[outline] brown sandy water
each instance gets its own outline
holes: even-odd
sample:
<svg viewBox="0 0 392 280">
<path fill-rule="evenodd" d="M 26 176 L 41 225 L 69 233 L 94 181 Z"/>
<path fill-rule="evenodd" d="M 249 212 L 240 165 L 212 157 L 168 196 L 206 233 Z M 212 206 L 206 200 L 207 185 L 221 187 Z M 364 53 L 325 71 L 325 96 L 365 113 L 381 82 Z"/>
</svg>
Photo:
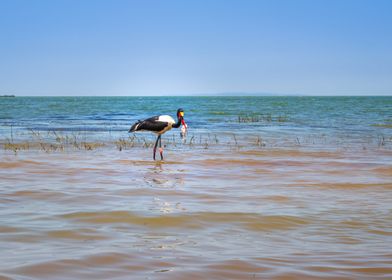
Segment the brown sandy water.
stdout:
<svg viewBox="0 0 392 280">
<path fill-rule="evenodd" d="M 392 279 L 392 152 L 379 149 L 353 152 L 343 151 L 238 149 L 173 151 L 166 151 L 167 161 L 149 161 L 150 150 L 140 148 L 120 152 L 115 150 L 77 151 L 47 153 L 40 151 L 22 151 L 16 155 L 8 151 L 2 151 L 0 169 L 0 279 L 329 279 Z"/>
</svg>

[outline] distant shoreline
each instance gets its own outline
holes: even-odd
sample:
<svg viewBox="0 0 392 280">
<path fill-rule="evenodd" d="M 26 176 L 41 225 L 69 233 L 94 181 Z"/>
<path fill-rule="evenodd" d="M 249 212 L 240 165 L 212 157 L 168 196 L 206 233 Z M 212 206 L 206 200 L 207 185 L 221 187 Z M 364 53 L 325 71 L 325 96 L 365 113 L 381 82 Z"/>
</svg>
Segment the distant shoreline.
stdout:
<svg viewBox="0 0 392 280">
<path fill-rule="evenodd" d="M 0 95 L 0 97 L 3 97 L 8 98 L 6 97 L 11 98 L 15 97 L 15 95 L 14 95 Z"/>
<path fill-rule="evenodd" d="M 192 97 L 190 98 L 199 97 L 204 97 L 202 98 L 209 97 L 213 98 L 220 97 L 275 97 L 279 98 L 286 97 L 302 97 L 300 98 L 309 97 L 318 97 L 322 98 L 327 97 L 344 97 L 342 98 L 349 97 L 392 97 L 392 95 L 288 95 L 290 94 L 284 95 L 253 95 L 249 94 L 239 95 L 223 95 L 225 94 L 220 95 L 218 94 L 214 95 L 209 95 L 22 95 L 17 97 L 26 97 L 32 98 L 37 97 L 41 98 L 43 97 L 58 98 L 56 97 L 63 98 L 78 98 L 89 97 L 106 98 L 111 97 L 115 98 L 119 97 L 122 98 L 126 97 L 143 98 L 156 98 L 160 97 L 164 98 L 173 97 L 185 97 L 183 98 Z M 15 95 L 0 95 L 0 97 L 16 97 Z"/>
</svg>

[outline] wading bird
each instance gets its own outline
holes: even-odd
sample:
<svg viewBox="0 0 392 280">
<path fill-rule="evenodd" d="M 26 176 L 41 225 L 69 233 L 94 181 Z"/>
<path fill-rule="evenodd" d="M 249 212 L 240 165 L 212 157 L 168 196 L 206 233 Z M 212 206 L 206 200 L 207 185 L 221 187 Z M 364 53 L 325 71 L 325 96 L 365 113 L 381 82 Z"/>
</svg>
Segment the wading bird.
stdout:
<svg viewBox="0 0 392 280">
<path fill-rule="evenodd" d="M 156 116 L 146 119 L 142 121 L 140 120 L 133 124 L 128 133 L 139 131 L 150 131 L 158 135 L 154 146 L 153 153 L 153 158 L 155 161 L 156 149 L 159 141 L 159 150 L 162 161 L 163 159 L 163 150 L 161 140 L 161 135 L 172 128 L 179 128 L 182 123 L 184 132 L 186 130 L 187 126 L 184 120 L 184 112 L 181 108 L 177 110 L 177 123 L 171 116 L 165 115 Z"/>
</svg>

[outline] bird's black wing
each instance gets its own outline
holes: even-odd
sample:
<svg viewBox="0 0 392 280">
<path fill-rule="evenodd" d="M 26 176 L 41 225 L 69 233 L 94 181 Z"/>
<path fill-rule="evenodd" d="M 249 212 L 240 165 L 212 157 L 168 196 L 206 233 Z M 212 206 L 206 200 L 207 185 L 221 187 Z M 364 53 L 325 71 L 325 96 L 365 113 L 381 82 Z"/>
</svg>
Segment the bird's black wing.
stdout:
<svg viewBox="0 0 392 280">
<path fill-rule="evenodd" d="M 134 124 L 132 126 L 129 132 L 133 132 L 141 130 L 145 130 L 154 132 L 158 132 L 164 129 L 168 124 L 169 123 L 165 122 L 158 121 L 159 117 L 160 116 L 155 116 L 142 121 L 140 121 L 140 120 Z"/>
</svg>

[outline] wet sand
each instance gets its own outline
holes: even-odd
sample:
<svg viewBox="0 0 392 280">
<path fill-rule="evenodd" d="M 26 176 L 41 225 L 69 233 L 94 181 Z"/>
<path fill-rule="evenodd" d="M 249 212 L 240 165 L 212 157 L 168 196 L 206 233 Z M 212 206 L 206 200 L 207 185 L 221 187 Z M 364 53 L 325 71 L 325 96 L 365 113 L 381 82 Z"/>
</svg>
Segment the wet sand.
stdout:
<svg viewBox="0 0 392 280">
<path fill-rule="evenodd" d="M 342 150 L 268 149 L 258 148 L 239 149 L 231 148 L 216 149 L 166 150 L 166 161 L 150 161 L 150 150 L 139 148 L 121 151 L 105 148 L 89 151 L 68 151 L 47 153 L 33 150 L 21 151 L 15 154 L 10 151 L 1 151 L 0 174 L 0 279 L 331 279 L 391 279 L 392 273 L 392 151 L 380 149 L 353 151 Z"/>
</svg>

